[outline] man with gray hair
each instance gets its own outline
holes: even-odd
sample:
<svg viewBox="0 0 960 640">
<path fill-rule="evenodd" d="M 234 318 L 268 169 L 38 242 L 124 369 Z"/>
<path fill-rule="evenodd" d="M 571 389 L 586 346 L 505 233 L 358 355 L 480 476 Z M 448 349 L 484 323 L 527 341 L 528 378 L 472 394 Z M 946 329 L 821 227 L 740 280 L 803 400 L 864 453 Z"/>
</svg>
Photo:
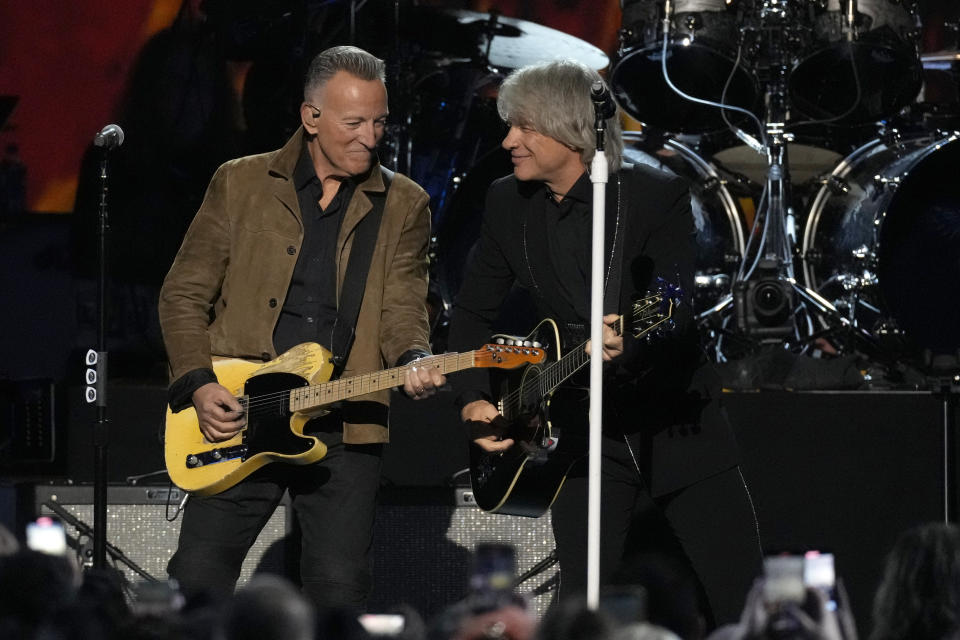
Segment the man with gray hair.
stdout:
<svg viewBox="0 0 960 640">
<path fill-rule="evenodd" d="M 380 167 L 375 150 L 386 129 L 387 105 L 383 61 L 356 47 L 335 47 L 318 54 L 308 70 L 300 112 L 301 126 L 281 150 L 230 161 L 218 169 L 161 290 L 159 313 L 171 371 L 169 402 L 174 413 L 193 405 L 205 441 L 226 441 L 246 426 L 246 416 L 238 399 L 218 381 L 211 364 L 215 356 L 269 361 L 302 342 L 318 343 L 331 351 L 337 367 L 350 376 L 405 364 L 429 353 L 427 306 L 428 195 L 409 179 Z M 185 508 L 178 547 L 167 568 L 187 592 L 205 590 L 227 596 L 235 586 L 244 557 L 287 490 L 302 531 L 301 576 L 304 593 L 316 604 L 362 608 L 371 585 L 369 559 L 382 447 L 388 440 L 389 391 L 380 391 L 343 402 L 332 414 L 308 421 L 304 430 L 328 446 L 325 458 L 305 466 L 270 464 L 217 495 L 190 498 Z M 414 367 L 403 380 L 403 392 L 415 399 L 428 397 L 445 381 L 435 368 Z"/>
<path fill-rule="evenodd" d="M 611 172 L 606 189 L 606 215 L 605 264 L 603 355 L 605 361 L 602 490 L 601 582 L 636 579 L 626 573 L 632 555 L 673 549 L 706 591 L 705 614 L 719 622 L 736 619 L 749 585 L 760 566 L 761 554 L 753 510 L 739 469 L 736 442 L 718 404 L 719 381 L 702 356 L 697 328 L 688 303 L 674 313 L 675 331 L 647 342 L 618 331 L 617 319 L 662 278 L 692 293 L 695 251 L 689 187 L 683 180 L 648 167 L 623 165 L 621 132 L 617 115 L 606 120 L 606 153 Z M 517 287 L 530 298 L 540 318 L 550 317 L 559 325 L 565 350 L 583 343 L 589 335 L 592 216 L 592 186 L 588 171 L 596 144 L 591 86 L 602 78 L 596 72 L 575 61 L 559 60 L 518 69 L 506 78 L 498 95 L 498 110 L 510 128 L 502 146 L 510 152 L 514 173 L 493 183 L 488 192 L 480 236 L 466 270 L 451 321 L 449 345 L 454 351 L 490 335 L 504 316 L 504 300 Z M 552 520 L 561 570 L 561 598 L 585 589 L 587 486 L 585 458 L 572 465 L 552 506 Z M 517 445 L 518 431 L 501 417 L 486 373 L 468 370 L 454 379 L 462 418 L 471 427 L 473 446 L 493 455 Z M 551 397 L 548 417 L 562 448 L 585 437 L 588 409 L 586 367 Z M 662 522 L 662 538 L 648 525 Z"/>
</svg>

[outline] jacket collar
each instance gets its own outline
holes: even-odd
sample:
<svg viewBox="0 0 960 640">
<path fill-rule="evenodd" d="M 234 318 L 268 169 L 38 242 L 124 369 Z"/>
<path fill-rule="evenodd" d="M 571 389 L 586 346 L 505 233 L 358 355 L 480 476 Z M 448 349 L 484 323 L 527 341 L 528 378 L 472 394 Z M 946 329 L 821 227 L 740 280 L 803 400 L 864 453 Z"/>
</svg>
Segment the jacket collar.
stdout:
<svg viewBox="0 0 960 640">
<path fill-rule="evenodd" d="M 268 170 L 271 174 L 276 175 L 293 184 L 296 166 L 306 140 L 307 134 L 301 125 L 281 149 L 274 153 L 268 164 Z M 383 192 L 385 188 L 379 161 L 375 160 L 369 172 L 365 175 L 356 177 L 358 190 L 377 192 Z"/>
</svg>

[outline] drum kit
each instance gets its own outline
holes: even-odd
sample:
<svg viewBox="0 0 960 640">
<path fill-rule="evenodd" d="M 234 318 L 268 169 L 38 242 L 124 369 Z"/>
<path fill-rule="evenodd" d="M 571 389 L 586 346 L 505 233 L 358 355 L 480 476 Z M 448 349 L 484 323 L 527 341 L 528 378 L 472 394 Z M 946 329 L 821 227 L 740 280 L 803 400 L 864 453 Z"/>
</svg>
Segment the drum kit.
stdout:
<svg viewBox="0 0 960 640">
<path fill-rule="evenodd" d="M 642 124 L 642 132 L 625 132 L 626 160 L 650 164 L 691 180 L 698 251 L 693 307 L 718 361 L 740 357 L 764 343 L 780 343 L 793 351 L 858 352 L 888 360 L 911 359 L 921 364 L 944 357 L 955 365 L 960 349 L 960 114 L 955 99 L 960 80 L 960 54 L 951 50 L 920 56 L 920 20 L 915 0 L 624 0 L 620 47 L 606 76 L 622 110 Z M 568 35 L 523 21 L 467 11 L 445 11 L 443 19 L 479 34 L 480 66 L 475 51 L 444 60 L 441 71 L 416 85 L 419 97 L 408 122 L 429 123 L 430 131 L 413 130 L 402 150 L 414 179 L 440 175 L 441 185 L 431 189 L 437 230 L 435 266 L 447 303 L 457 289 L 465 255 L 478 234 L 482 192 L 492 179 L 509 172 L 510 165 L 497 149 L 503 129 L 495 115 L 495 93 L 505 70 L 553 57 L 575 57 L 600 70 L 607 65 L 604 53 Z M 916 101 L 934 71 L 948 75 L 953 104 Z M 451 83 L 460 62 L 470 61 L 469 79 Z M 441 113 L 457 101 L 457 114 Z M 454 135 L 441 128 L 446 117 Z"/>
<path fill-rule="evenodd" d="M 625 3 L 622 45 L 609 80 L 622 108 L 638 121 L 669 134 L 661 149 L 637 149 L 637 161 L 651 160 L 693 179 L 699 255 L 694 306 L 718 360 L 739 356 L 766 342 L 780 342 L 793 350 L 859 351 L 888 360 L 907 359 L 956 363 L 960 347 L 960 192 L 958 181 L 957 107 L 936 109 L 939 121 L 917 117 L 923 110 L 916 102 L 928 66 L 939 65 L 952 73 L 959 71 L 957 52 L 919 55 L 920 26 L 916 3 L 909 0 L 640 0 Z M 732 133 L 748 145 L 716 149 Z"/>
</svg>

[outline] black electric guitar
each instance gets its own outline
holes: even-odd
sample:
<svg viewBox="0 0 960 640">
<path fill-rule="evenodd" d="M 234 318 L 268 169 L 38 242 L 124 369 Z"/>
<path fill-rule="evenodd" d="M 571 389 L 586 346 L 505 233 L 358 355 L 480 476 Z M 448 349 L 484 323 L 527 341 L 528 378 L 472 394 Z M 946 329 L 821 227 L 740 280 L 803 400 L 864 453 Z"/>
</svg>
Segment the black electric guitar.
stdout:
<svg viewBox="0 0 960 640">
<path fill-rule="evenodd" d="M 304 342 L 269 362 L 254 362 L 235 358 L 214 359 L 213 369 L 220 383 L 237 396 L 247 415 L 247 425 L 230 439 L 220 442 L 209 442 L 202 434 L 195 409 L 190 407 L 175 414 L 167 408 L 165 436 L 165 461 L 171 481 L 183 490 L 200 495 L 212 495 L 231 487 L 257 469 L 276 461 L 299 465 L 311 464 L 326 455 L 326 446 L 316 437 L 303 434 L 308 420 L 328 414 L 336 403 L 403 384 L 407 371 L 413 366 L 434 368 L 445 374 L 475 367 L 512 368 L 544 361 L 545 355 L 542 349 L 491 344 L 471 352 L 436 355 L 400 367 L 330 380 L 334 367 L 330 351 L 317 344 Z"/>
<path fill-rule="evenodd" d="M 503 452 L 488 453 L 474 443 L 470 445 L 470 475 L 475 501 L 484 511 L 532 517 L 542 516 L 554 501 L 572 464 L 585 455 L 587 438 L 587 389 L 572 390 L 570 394 L 553 394 L 590 361 L 585 342 L 561 355 L 559 329 L 553 320 L 545 319 L 526 337 L 496 336 L 508 343 L 542 345 L 551 357 L 550 364 L 528 366 L 501 386 L 498 408 L 511 427 L 503 437 L 514 439 L 515 445 Z M 663 284 L 658 291 L 634 303 L 630 313 L 620 317 L 613 327 L 619 336 L 629 330 L 634 336 L 652 339 L 673 327 L 672 316 L 682 294 L 674 285 Z M 563 423 L 562 429 L 556 429 L 556 423 Z"/>
</svg>

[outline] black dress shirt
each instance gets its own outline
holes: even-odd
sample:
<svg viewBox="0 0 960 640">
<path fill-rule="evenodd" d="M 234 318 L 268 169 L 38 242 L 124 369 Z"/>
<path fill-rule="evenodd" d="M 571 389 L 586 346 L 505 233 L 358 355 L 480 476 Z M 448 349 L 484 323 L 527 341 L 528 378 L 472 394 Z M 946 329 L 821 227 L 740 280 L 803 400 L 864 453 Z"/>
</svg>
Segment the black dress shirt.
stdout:
<svg viewBox="0 0 960 640">
<path fill-rule="evenodd" d="M 336 283 L 336 244 L 340 225 L 355 188 L 354 180 L 344 179 L 337 193 L 325 210 L 319 205 L 323 194 L 322 183 L 316 175 L 312 159 L 304 143 L 293 177 L 298 197 L 304 229 L 304 238 L 287 294 L 273 336 L 275 350 L 281 354 L 295 345 L 305 342 L 316 342 L 330 349 L 331 345 L 331 334 L 337 314 Z"/>
</svg>

